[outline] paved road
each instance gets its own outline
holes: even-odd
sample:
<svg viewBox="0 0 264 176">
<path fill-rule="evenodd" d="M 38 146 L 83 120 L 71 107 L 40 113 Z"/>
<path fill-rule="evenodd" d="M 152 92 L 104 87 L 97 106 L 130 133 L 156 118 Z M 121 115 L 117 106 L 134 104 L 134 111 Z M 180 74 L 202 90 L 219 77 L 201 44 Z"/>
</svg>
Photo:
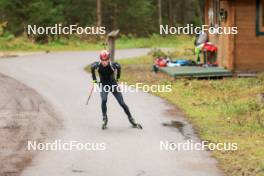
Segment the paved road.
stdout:
<svg viewBox="0 0 264 176">
<path fill-rule="evenodd" d="M 62 114 L 62 121 L 63 127 L 52 139 L 48 139 L 48 142 L 54 142 L 54 140 L 62 140 L 63 142 L 76 141 L 83 143 L 105 142 L 106 151 L 41 151 L 35 158 L 32 164 L 23 172 L 22 176 L 73 176 L 77 175 L 94 176 L 174 176 L 205 176 L 222 175 L 216 166 L 216 162 L 210 155 L 210 153 L 203 151 L 160 151 L 160 141 L 166 142 L 167 141 L 177 143 L 184 142 L 188 139 L 199 141 L 193 132 L 191 128 L 180 115 L 174 116 L 164 112 L 172 110 L 172 107 L 159 98 L 153 96 L 142 92 L 136 93 L 126 93 L 124 97 L 134 116 L 139 122 L 143 124 L 144 130 L 139 130 L 131 128 L 124 113 L 111 94 L 109 97 L 108 107 L 109 117 L 109 129 L 105 131 L 101 131 L 101 121 L 100 98 L 98 94 L 94 94 L 88 107 L 85 104 L 88 91 L 91 85 L 91 76 L 84 71 L 83 67 L 96 59 L 98 53 L 94 52 L 61 52 L 4 59 L 0 59 L 0 71 L 20 81 L 33 88 L 49 101 L 54 107 L 58 111 Z M 121 50 L 117 51 L 117 58 L 137 56 L 145 54 L 148 50 L 146 49 L 133 49 L 129 50 Z M 171 120 L 179 122 L 174 122 L 174 126 L 180 127 L 179 129 L 171 127 Z"/>
</svg>

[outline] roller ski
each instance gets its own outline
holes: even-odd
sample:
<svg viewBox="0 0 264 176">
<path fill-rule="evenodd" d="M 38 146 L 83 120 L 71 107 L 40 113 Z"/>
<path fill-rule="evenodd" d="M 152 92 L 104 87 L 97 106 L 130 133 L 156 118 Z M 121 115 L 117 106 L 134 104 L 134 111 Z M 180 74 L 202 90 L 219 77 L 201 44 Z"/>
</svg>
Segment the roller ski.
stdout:
<svg viewBox="0 0 264 176">
<path fill-rule="evenodd" d="M 133 128 L 142 129 L 144 128 L 142 127 L 141 124 L 134 122 L 136 121 L 132 118 L 129 118 L 129 122 L 130 122 Z"/>
</svg>

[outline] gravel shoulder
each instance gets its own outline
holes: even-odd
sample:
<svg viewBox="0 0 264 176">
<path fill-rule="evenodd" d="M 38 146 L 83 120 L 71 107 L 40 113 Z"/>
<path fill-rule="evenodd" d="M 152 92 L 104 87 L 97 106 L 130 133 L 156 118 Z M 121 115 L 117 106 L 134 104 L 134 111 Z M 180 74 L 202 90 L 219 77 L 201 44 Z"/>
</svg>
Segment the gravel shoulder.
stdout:
<svg viewBox="0 0 264 176">
<path fill-rule="evenodd" d="M 0 162 L 0 176 L 15 176 L 19 175 L 25 167 L 31 163 L 32 159 L 36 152 L 32 151 L 27 151 L 27 145 L 28 141 L 35 141 L 39 142 L 44 140 L 50 136 L 60 127 L 60 122 L 58 115 L 46 101 L 34 90 L 21 83 L 14 79 L 0 73 Z"/>
</svg>

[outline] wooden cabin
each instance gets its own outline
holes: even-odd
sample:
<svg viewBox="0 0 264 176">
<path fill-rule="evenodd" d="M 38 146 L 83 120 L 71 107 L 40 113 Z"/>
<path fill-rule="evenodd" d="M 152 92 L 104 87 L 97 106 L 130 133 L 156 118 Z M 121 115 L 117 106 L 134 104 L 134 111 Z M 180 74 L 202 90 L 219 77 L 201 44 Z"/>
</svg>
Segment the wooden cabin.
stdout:
<svg viewBox="0 0 264 176">
<path fill-rule="evenodd" d="M 234 35 L 230 35 L 216 34 L 209 35 L 209 41 L 217 45 L 218 49 L 218 61 L 219 65 L 235 72 L 247 72 L 251 73 L 258 72 L 264 72 L 264 0 L 205 0 L 205 24 L 213 27 L 217 26 L 226 27 L 231 27 L 233 26 L 238 27 L 238 34 Z"/>
</svg>

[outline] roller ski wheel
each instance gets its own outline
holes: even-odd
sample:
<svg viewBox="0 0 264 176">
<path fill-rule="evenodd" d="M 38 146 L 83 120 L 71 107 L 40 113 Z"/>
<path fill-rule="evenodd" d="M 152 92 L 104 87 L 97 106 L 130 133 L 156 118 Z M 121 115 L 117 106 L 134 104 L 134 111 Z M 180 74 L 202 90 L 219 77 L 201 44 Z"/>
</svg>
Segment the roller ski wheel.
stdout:
<svg viewBox="0 0 264 176">
<path fill-rule="evenodd" d="M 102 126 L 102 130 L 108 129 L 107 128 L 107 127 L 104 123 Z"/>
<path fill-rule="evenodd" d="M 134 122 L 136 121 L 132 118 L 129 118 L 129 122 L 131 123 L 133 128 L 142 129 L 144 128 L 142 127 L 141 124 Z"/>
<path fill-rule="evenodd" d="M 140 125 L 142 124 L 136 123 L 138 124 L 133 125 L 133 128 L 142 129 L 144 128 Z"/>
</svg>

